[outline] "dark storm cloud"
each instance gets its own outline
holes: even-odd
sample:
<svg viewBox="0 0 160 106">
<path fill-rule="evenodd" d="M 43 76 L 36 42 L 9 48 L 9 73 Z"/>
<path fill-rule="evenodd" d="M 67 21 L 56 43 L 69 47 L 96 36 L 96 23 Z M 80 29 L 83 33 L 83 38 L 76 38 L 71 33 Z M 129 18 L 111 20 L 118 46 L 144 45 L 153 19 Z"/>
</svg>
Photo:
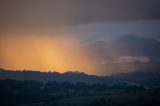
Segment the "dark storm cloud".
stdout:
<svg viewBox="0 0 160 106">
<path fill-rule="evenodd" d="M 89 23 L 98 22 L 119 21 L 135 20 L 144 19 L 159 19 L 160 17 L 160 13 L 159 15 L 160 6 L 159 8 L 160 1 L 158 0 L 1 0 L 0 3 L 0 10 L 1 18 L 0 16 L 1 27 L 4 26 L 11 26 L 11 25 L 15 26 L 28 25 L 36 26 L 51 25 L 51 26 L 58 25 L 78 24 Z"/>
</svg>

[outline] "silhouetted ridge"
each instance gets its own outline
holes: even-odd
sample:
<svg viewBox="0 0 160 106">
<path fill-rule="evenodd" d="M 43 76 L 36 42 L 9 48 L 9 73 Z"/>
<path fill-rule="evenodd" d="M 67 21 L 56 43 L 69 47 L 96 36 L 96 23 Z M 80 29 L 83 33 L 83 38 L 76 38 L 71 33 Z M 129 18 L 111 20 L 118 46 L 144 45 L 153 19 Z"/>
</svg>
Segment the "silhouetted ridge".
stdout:
<svg viewBox="0 0 160 106">
<path fill-rule="evenodd" d="M 111 85 L 120 83 L 122 83 L 117 80 L 113 78 L 105 76 L 104 77 L 100 77 L 95 75 L 88 75 L 82 72 L 77 72 L 79 71 L 73 72 L 71 71 L 63 73 L 53 72 L 47 72 L 31 71 L 16 71 L 6 70 L 2 69 L 4 70 L 0 70 L 0 79 L 7 79 L 24 80 L 34 80 L 42 82 L 54 81 L 61 82 L 70 82 L 72 83 L 83 82 L 91 84 L 99 83 L 104 84 Z"/>
</svg>

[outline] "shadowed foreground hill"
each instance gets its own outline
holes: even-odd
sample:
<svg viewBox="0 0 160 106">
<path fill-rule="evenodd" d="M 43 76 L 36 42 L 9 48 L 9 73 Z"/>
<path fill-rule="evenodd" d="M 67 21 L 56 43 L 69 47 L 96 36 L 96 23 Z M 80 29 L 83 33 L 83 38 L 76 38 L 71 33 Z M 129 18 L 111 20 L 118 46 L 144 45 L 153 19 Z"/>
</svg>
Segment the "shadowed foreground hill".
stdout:
<svg viewBox="0 0 160 106">
<path fill-rule="evenodd" d="M 160 91 L 156 90 L 152 90 L 154 91 L 146 91 L 136 92 L 120 94 L 104 96 L 90 96 L 82 97 L 70 98 L 54 101 L 49 102 L 45 103 L 40 103 L 29 105 L 23 105 L 26 106 L 159 106 L 160 104 Z"/>
<path fill-rule="evenodd" d="M 155 104 L 159 104 L 159 88 L 153 89 L 147 89 L 143 86 L 138 83 L 134 84 L 128 80 L 120 79 L 122 78 L 105 77 L 96 76 L 92 75 L 88 75 L 84 73 L 74 72 L 59 73 L 55 72 L 51 73 L 52 72 L 45 73 L 47 72 L 24 71 L 13 71 L 5 70 L 1 69 L 0 74 L 0 97 L 1 103 L 0 101 L 0 106 L 56 106 L 93 106 L 128 106 L 126 105 L 132 106 L 131 104 L 135 104 L 133 106 L 157 106 Z"/>
<path fill-rule="evenodd" d="M 29 80 L 21 81 L 11 80 L 7 79 L 9 80 L 0 80 L 0 106 L 20 106 L 26 104 L 40 103 L 44 103 L 48 102 L 62 99 L 67 98 L 79 97 L 90 96 L 106 95 L 110 95 L 118 93 L 130 92 L 135 91 L 142 91 L 146 89 L 142 86 L 130 86 L 125 84 L 123 85 L 118 85 L 108 86 L 104 84 L 87 84 L 83 82 L 74 83 L 64 82 L 58 82 L 52 81 L 44 83 L 32 80 L 33 81 Z"/>
</svg>

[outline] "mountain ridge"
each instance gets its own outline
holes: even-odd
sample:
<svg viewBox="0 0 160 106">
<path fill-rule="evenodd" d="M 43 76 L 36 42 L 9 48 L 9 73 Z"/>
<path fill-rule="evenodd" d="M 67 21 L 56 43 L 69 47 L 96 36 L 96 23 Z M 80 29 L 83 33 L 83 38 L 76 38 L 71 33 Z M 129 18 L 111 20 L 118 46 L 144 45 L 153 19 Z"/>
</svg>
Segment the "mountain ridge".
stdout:
<svg viewBox="0 0 160 106">
<path fill-rule="evenodd" d="M 42 82 L 54 81 L 61 82 L 72 82 L 70 83 L 84 82 L 90 84 L 94 84 L 98 83 L 110 85 L 111 85 L 120 83 L 122 83 L 117 80 L 111 77 L 107 76 L 103 76 L 99 77 L 101 76 L 92 75 L 88 75 L 84 73 L 78 72 L 67 72 L 63 73 L 53 72 L 48 72 L 32 71 L 16 71 L 0 69 L 0 77 L 1 81 L 2 79 L 6 79 L 23 80 L 34 80 Z"/>
</svg>

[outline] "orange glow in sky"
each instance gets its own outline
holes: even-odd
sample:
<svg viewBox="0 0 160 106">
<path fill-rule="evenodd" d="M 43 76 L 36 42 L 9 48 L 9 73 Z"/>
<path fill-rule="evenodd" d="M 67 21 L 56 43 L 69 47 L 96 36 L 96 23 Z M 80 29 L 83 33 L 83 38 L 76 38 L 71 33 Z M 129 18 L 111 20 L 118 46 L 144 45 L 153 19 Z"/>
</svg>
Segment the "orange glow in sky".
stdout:
<svg viewBox="0 0 160 106">
<path fill-rule="evenodd" d="M 89 57 L 89 53 L 85 50 L 80 47 L 77 40 L 73 38 L 69 37 L 63 37 L 43 36 L 1 36 L 0 39 L 0 68 L 2 68 L 14 70 L 21 70 L 25 69 L 29 70 L 46 71 L 54 71 L 62 72 L 71 70 L 74 71 L 84 71 L 88 73 L 92 73 L 93 66 L 91 64 L 91 60 Z"/>
</svg>

